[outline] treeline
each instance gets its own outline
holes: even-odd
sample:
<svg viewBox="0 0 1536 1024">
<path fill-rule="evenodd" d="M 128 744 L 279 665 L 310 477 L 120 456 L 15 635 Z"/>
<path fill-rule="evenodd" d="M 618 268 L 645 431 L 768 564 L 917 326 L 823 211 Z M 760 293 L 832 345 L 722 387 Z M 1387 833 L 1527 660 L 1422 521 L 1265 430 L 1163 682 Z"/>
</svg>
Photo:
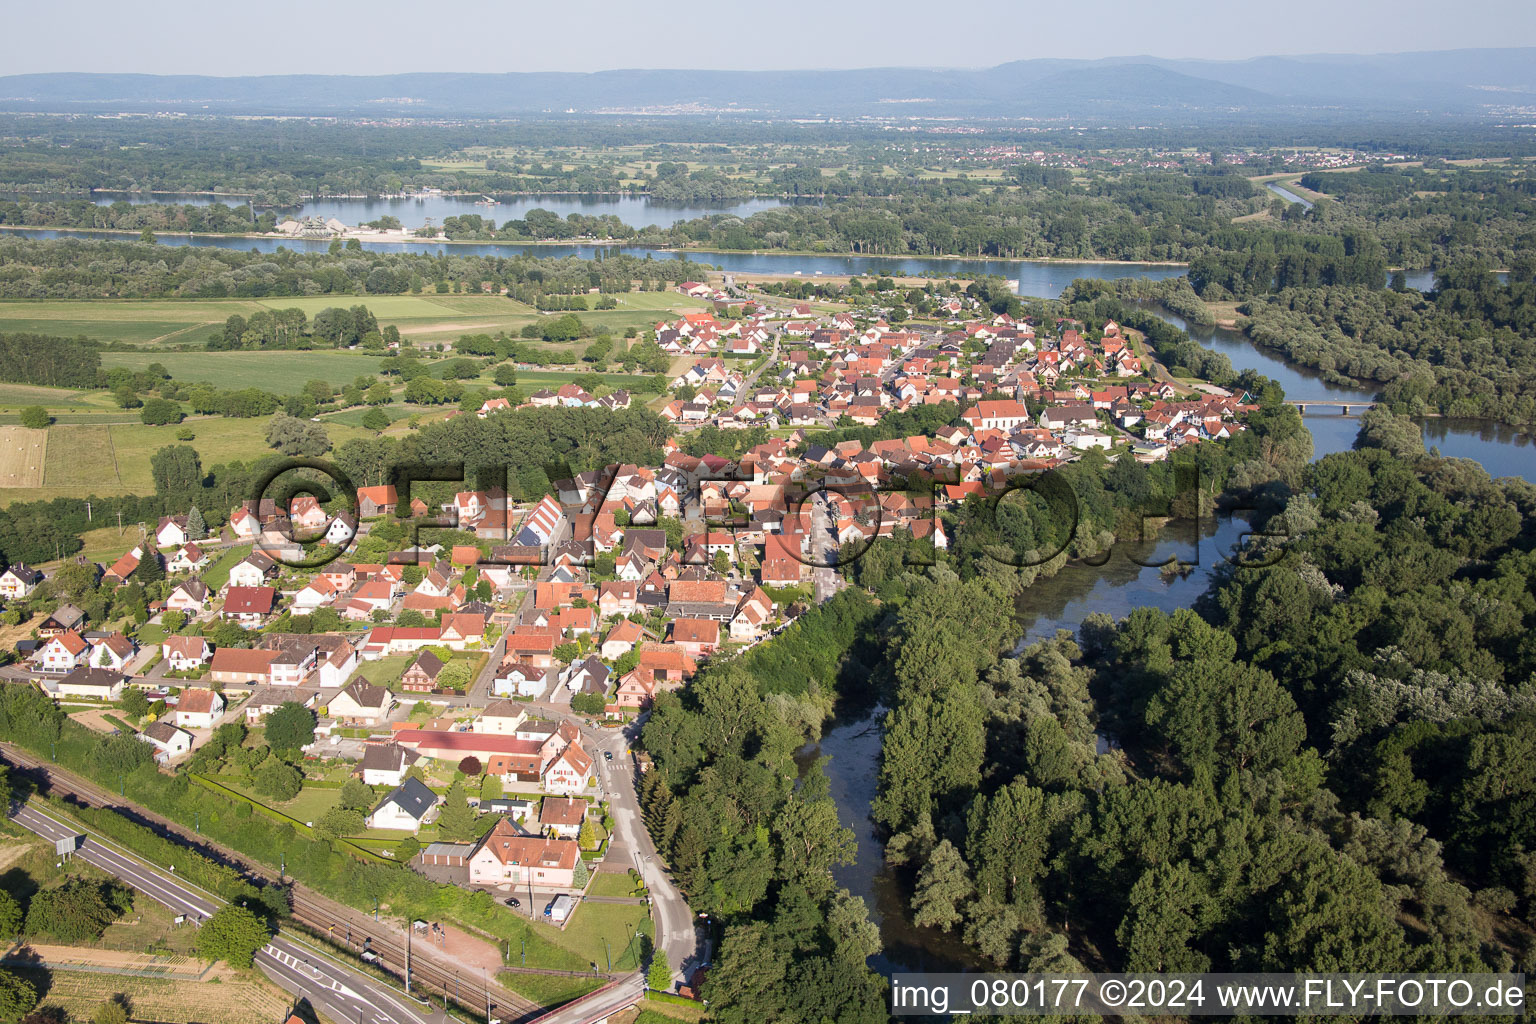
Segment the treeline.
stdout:
<svg viewBox="0 0 1536 1024">
<path fill-rule="evenodd" d="M 1398 411 L 1418 415 L 1428 413 L 1494 419 L 1519 426 L 1536 422 L 1536 273 L 1523 264 L 1504 286 L 1483 266 L 1461 265 L 1439 276 L 1433 295 L 1343 287 L 1288 290 L 1278 295 L 1258 298 L 1239 308 L 1246 315 L 1245 332 L 1257 343 L 1284 353 L 1288 359 L 1318 370 L 1328 378 L 1349 382 L 1368 381 L 1382 385 L 1382 398 Z"/>
<path fill-rule="evenodd" d="M 27 333 L 0 333 L 0 381 L 55 387 L 83 388 L 99 386 L 101 359 L 98 345 L 86 337 L 68 338 Z"/>
<path fill-rule="evenodd" d="M 863 901 L 835 884 L 832 868 L 853 862 L 854 836 L 840 824 L 821 760 L 801 769 L 794 756 L 808 737 L 815 738 L 837 699 L 856 696 L 867 667 L 860 660 L 879 610 L 865 596 L 849 591 L 801 617 L 785 635 L 737 659 L 712 664 L 683 692 L 659 695 L 642 737 L 654 765 L 641 779 L 643 819 L 693 910 L 708 914 L 717 929 L 718 950 L 704 987 L 711 1019 L 736 1024 L 765 1021 L 873 1023 L 887 1020 L 883 981 L 865 965 L 881 949 L 881 939 Z"/>
<path fill-rule="evenodd" d="M 682 259 L 603 253 L 600 258 L 546 257 L 523 253 L 489 256 L 425 251 L 381 253 L 343 247 L 339 242 L 328 253 L 301 253 L 281 248 L 272 254 L 209 247 L 161 246 L 141 242 L 74 239 L 31 239 L 0 234 L 0 298 L 201 298 L 387 294 L 410 292 L 482 292 L 485 286 L 533 299 L 540 294 L 577 294 L 595 287 L 606 293 L 624 293 L 639 285 L 654 291 L 703 276 L 710 267 Z"/>
<path fill-rule="evenodd" d="M 1225 233 L 1219 237 L 1226 251 L 1198 256 L 1190 262 L 1188 279 L 1195 292 L 1203 299 L 1217 301 L 1281 290 L 1339 284 L 1379 288 L 1385 287 L 1388 264 L 1380 243 L 1371 234 L 1351 232 L 1340 236 L 1301 235 L 1275 231 L 1251 230 Z"/>
<path fill-rule="evenodd" d="M 86 199 L 42 200 L 20 199 L 15 201 L 0 201 L 0 225 L 31 227 L 55 227 L 81 229 L 230 234 L 271 232 L 278 221 L 271 211 L 257 214 L 248 206 L 230 207 L 218 202 L 207 205 L 116 202 L 103 206 Z"/>
<path fill-rule="evenodd" d="M 872 670 L 890 701 L 874 816 L 888 831 L 886 854 L 906 875 L 916 924 L 951 931 L 998 968 L 1041 971 L 1516 970 L 1536 953 L 1528 931 L 1495 923 L 1509 913 L 1530 917 L 1533 783 L 1513 767 L 1533 755 L 1511 716 L 1531 710 L 1531 535 L 1536 496 L 1526 484 L 1496 485 L 1475 465 L 1372 450 L 1333 455 L 1273 486 L 1259 522 L 1293 538 L 1277 566 L 1219 574 L 1199 614 L 1141 608 L 1119 623 L 1098 612 L 1085 621 L 1080 642 L 1059 634 L 1012 657 L 1014 570 L 994 568 L 1020 547 L 986 536 L 987 519 L 961 512 L 956 545 L 931 569 L 909 568 L 881 542 L 856 565 L 857 578 L 890 606 L 883 663 Z M 1042 527 L 1022 515 L 1007 530 L 1039 547 Z M 1112 508 L 1136 491 L 1130 478 L 1105 480 Z M 1364 443 L 1402 434 L 1370 423 Z"/>
</svg>

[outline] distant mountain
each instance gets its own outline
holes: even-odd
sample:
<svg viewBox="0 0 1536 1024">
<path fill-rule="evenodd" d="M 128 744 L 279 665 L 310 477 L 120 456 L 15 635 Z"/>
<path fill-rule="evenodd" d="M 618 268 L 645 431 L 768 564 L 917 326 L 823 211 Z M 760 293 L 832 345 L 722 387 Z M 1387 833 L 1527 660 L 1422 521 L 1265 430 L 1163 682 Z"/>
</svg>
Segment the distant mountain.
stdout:
<svg viewBox="0 0 1536 1024">
<path fill-rule="evenodd" d="M 0 109 L 39 111 L 102 110 L 178 110 L 223 113 L 352 113 L 487 116 L 550 113 L 736 113 L 778 116 L 926 116 L 1164 118 L 1174 114 L 1276 114 L 1286 111 L 1473 113 L 1536 104 L 1536 48 L 1439 51 L 1401 54 L 1269 57 L 1238 61 L 1176 60 L 1142 56 L 1095 60 L 1043 59 L 1014 62 L 983 70 L 873 69 L 781 72 L 668 70 L 621 70 L 593 73 L 421 73 L 369 76 L 297 75 L 230 77 L 68 73 L 0 76 Z"/>
</svg>

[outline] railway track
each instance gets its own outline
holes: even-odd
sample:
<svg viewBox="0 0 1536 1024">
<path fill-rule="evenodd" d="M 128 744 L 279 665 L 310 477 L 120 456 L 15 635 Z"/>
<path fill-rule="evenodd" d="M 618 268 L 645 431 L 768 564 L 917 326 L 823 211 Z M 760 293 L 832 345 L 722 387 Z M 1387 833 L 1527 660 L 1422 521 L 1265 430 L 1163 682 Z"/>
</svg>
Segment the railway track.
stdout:
<svg viewBox="0 0 1536 1024">
<path fill-rule="evenodd" d="M 416 952 L 414 941 L 408 954 L 407 941 L 394 935 L 396 925 L 357 916 L 362 912 L 338 909 L 330 900 L 296 884 L 292 886 L 292 920 L 318 936 L 359 955 L 366 950 L 376 958 L 368 962 L 407 983 L 411 994 L 450 1000 L 476 1014 L 511 1022 L 537 1019 L 547 1012 L 542 1006 L 496 983 L 486 973 L 452 969 Z M 70 797 L 88 806 L 130 811 L 131 815 L 216 861 L 238 868 L 249 877 L 270 883 L 280 881 L 279 876 L 265 867 L 105 790 L 13 744 L 0 744 L 0 759 L 43 779 L 51 794 Z M 579 972 L 537 971 L 568 976 L 587 976 Z"/>
</svg>

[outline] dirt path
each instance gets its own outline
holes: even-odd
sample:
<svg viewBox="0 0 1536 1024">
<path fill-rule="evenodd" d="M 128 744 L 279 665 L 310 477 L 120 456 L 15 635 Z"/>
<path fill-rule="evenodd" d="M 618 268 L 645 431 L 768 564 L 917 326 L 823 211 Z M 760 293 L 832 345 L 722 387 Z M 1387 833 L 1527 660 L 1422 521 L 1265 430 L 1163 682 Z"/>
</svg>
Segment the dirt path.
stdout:
<svg viewBox="0 0 1536 1024">
<path fill-rule="evenodd" d="M 465 333 L 478 330 L 485 330 L 503 326 L 502 322 L 498 321 L 467 323 L 450 322 L 446 321 L 438 324 L 425 325 L 412 327 L 400 330 L 401 336 L 436 333 L 441 333 L 445 331 L 460 331 Z"/>
</svg>

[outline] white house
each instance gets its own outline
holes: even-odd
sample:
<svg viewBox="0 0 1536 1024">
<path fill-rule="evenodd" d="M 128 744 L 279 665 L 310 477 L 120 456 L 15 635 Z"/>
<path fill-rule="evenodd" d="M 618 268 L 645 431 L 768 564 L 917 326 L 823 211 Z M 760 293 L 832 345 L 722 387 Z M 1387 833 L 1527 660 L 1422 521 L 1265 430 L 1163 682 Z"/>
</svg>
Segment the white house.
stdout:
<svg viewBox="0 0 1536 1024">
<path fill-rule="evenodd" d="M 108 669 L 114 671 L 123 671 L 125 666 L 135 655 L 137 648 L 134 642 L 121 632 L 116 632 L 94 644 L 87 661 L 92 667 Z"/>
<path fill-rule="evenodd" d="M 388 794 L 368 816 L 368 827 L 374 829 L 391 829 L 415 832 L 436 817 L 437 809 L 443 798 L 439 796 L 418 779 L 406 777 L 401 784 Z"/>
<path fill-rule="evenodd" d="M 592 758 L 575 742 L 567 745 L 546 767 L 543 782 L 545 791 L 549 793 L 578 794 L 587 791 L 593 765 Z"/>
<path fill-rule="evenodd" d="M 40 570 L 19 563 L 8 568 L 0 577 L 0 597 L 13 600 L 28 597 L 45 576 Z"/>
<path fill-rule="evenodd" d="M 194 670 L 209 661 L 212 655 L 212 648 L 202 636 L 171 636 L 166 638 L 162 645 L 162 651 L 167 665 L 171 671 L 184 672 Z"/>
<path fill-rule="evenodd" d="M 222 695 L 210 689 L 198 688 L 190 688 L 182 692 L 178 699 L 174 716 L 174 724 L 184 729 L 203 728 L 211 728 L 225 710 L 225 701 Z"/>
<path fill-rule="evenodd" d="M 40 671 L 62 675 L 85 665 L 91 649 L 90 645 L 74 630 L 70 629 L 48 640 L 39 650 L 34 659 Z"/>
<path fill-rule="evenodd" d="M 368 785 L 386 785 L 397 788 L 403 782 L 406 771 L 420 759 L 413 751 L 394 743 L 367 744 L 360 763 L 362 781 Z"/>
<path fill-rule="evenodd" d="M 152 723 L 139 734 L 139 739 L 151 745 L 156 750 L 156 760 L 164 762 L 190 752 L 193 737 L 187 732 L 166 721 L 160 720 Z"/>
</svg>

